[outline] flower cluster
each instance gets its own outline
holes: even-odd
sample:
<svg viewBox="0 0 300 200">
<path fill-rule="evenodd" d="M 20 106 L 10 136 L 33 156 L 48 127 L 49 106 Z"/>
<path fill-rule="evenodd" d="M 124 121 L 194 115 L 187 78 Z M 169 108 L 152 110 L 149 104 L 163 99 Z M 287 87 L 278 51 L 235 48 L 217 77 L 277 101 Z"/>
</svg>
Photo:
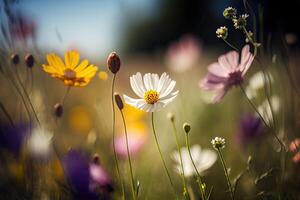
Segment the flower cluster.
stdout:
<svg viewBox="0 0 300 200">
<path fill-rule="evenodd" d="M 225 139 L 220 137 L 214 137 L 216 138 L 212 139 L 211 143 L 213 147 L 217 150 L 225 148 Z"/>
</svg>

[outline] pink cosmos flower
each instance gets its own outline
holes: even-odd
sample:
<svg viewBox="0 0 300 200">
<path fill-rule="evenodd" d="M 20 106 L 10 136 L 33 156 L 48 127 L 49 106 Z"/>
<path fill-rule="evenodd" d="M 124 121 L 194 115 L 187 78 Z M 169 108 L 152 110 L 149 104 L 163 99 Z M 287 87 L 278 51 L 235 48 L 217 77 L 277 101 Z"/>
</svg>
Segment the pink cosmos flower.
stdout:
<svg viewBox="0 0 300 200">
<path fill-rule="evenodd" d="M 170 69 L 171 70 L 175 72 L 182 72 L 186 71 L 194 66 L 199 62 L 201 55 L 201 47 L 200 43 L 196 38 L 191 35 L 185 35 L 178 41 L 171 43 L 167 51 L 165 60 L 167 65 Z"/>
<path fill-rule="evenodd" d="M 221 101 L 231 87 L 239 85 L 243 82 L 243 78 L 246 73 L 250 67 L 253 61 L 254 57 L 250 51 L 249 44 L 243 47 L 241 54 L 241 58 L 239 58 L 239 53 L 235 51 L 231 51 L 223 55 L 218 58 L 218 62 L 213 63 L 208 66 L 208 73 L 204 79 L 200 81 L 200 87 L 205 90 L 212 90 L 216 91 L 216 95 L 213 98 L 213 103 L 217 103 Z"/>
</svg>

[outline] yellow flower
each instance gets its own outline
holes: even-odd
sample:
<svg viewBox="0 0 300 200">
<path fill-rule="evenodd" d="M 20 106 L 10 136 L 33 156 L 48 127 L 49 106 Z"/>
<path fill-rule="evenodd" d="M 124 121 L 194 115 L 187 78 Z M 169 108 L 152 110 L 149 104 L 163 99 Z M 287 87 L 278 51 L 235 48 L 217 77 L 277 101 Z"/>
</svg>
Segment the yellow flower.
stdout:
<svg viewBox="0 0 300 200">
<path fill-rule="evenodd" d="M 94 76 L 96 74 L 97 68 L 97 67 L 93 65 L 89 65 L 88 59 L 84 59 L 79 65 L 80 56 L 78 52 L 74 51 L 70 51 L 65 53 L 65 62 L 63 62 L 61 58 L 54 53 L 48 54 L 47 57 L 48 64 L 44 64 L 43 67 L 44 71 L 50 74 L 52 77 L 57 78 L 63 81 L 65 85 L 70 86 L 86 86 Z"/>
<path fill-rule="evenodd" d="M 100 71 L 98 74 L 99 79 L 106 81 L 108 77 L 107 73 L 104 71 Z"/>
</svg>

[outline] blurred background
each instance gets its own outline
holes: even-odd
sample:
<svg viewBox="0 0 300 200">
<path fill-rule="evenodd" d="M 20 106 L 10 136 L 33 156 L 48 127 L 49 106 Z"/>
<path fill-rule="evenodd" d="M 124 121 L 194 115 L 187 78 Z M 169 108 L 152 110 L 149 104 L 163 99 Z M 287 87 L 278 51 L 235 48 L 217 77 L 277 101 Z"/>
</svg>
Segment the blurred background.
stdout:
<svg viewBox="0 0 300 200">
<path fill-rule="evenodd" d="M 240 49 L 245 45 L 245 39 L 242 33 L 234 29 L 230 20 L 223 19 L 223 10 L 229 6 L 235 7 L 239 14 L 249 13 L 247 28 L 253 31 L 262 45 L 260 53 L 271 77 L 271 96 L 275 114 L 278 132 L 287 145 L 299 135 L 299 84 L 298 53 L 300 28 L 296 22 L 299 17 L 300 1 L 284 2 L 280 1 L 262 0 L 114 0 L 1 0 L 0 8 L 1 26 L 1 105 L 14 123 L 13 127 L 5 112 L 1 112 L 0 199 L 94 199 L 94 187 L 97 188 L 96 199 L 121 199 L 121 189 L 116 174 L 112 148 L 111 73 L 107 68 L 106 59 L 110 52 L 116 51 L 121 59 L 122 65 L 116 81 L 116 90 L 121 94 L 134 95 L 129 82 L 129 77 L 137 72 L 145 73 L 149 72 L 161 74 L 166 71 L 177 82 L 176 87 L 180 92 L 176 100 L 161 111 L 156 113 L 156 127 L 163 153 L 179 196 L 182 192 L 181 179 L 176 170 L 176 162 L 172 156 L 177 147 L 172 134 L 172 124 L 166 115 L 173 112 L 180 140 L 180 145 L 184 146 L 184 133 L 181 126 L 185 121 L 191 124 L 190 145 L 200 145 L 202 149 L 213 149 L 210 142 L 213 137 L 222 135 L 226 140 L 226 147 L 223 152 L 230 171 L 231 178 L 235 181 L 248 166 L 252 169 L 241 178 L 236 193 L 237 199 L 259 199 L 261 194 L 268 199 L 276 199 L 276 188 L 278 168 L 278 146 L 251 108 L 238 89 L 232 89 L 220 104 L 211 104 L 212 93 L 199 89 L 199 82 L 205 75 L 208 65 L 216 61 L 218 56 L 232 49 L 216 36 L 216 28 L 227 25 L 229 33 L 228 40 Z M 135 177 L 140 183 L 140 199 L 174 199 L 151 133 L 150 114 L 126 105 L 124 111 L 128 130 Z M 87 87 L 75 87 L 66 93 L 67 87 L 60 81 L 51 77 L 42 70 L 42 64 L 46 63 L 46 54 L 54 52 L 61 56 L 68 50 L 80 51 L 81 59 L 85 58 L 98 67 L 98 72 Z M 208 190 L 213 187 L 211 199 L 229 199 L 225 178 L 221 163 L 217 160 L 202 173 Z M 299 162 L 291 152 L 286 157 L 287 169 L 282 188 L 287 199 L 299 199 Z M 245 86 L 249 95 L 255 96 L 256 104 L 262 108 L 268 119 L 268 106 L 266 109 L 262 77 L 258 63 L 254 63 L 246 77 Z M 130 184 L 123 125 L 120 114 L 117 109 L 116 124 L 116 141 L 121 171 L 125 180 L 126 192 L 130 200 Z M 189 188 L 195 199 L 201 199 L 194 176 L 187 177 Z M 54 106 L 66 96 L 62 116 L 58 118 L 54 113 Z M 100 178 L 90 184 L 91 169 L 95 162 Z M 34 66 L 29 68 L 24 61 L 27 54 L 33 55 L 35 60 Z M 14 66 L 11 61 L 12 54 L 20 55 L 20 64 Z M 41 122 L 39 127 L 36 118 Z"/>
</svg>

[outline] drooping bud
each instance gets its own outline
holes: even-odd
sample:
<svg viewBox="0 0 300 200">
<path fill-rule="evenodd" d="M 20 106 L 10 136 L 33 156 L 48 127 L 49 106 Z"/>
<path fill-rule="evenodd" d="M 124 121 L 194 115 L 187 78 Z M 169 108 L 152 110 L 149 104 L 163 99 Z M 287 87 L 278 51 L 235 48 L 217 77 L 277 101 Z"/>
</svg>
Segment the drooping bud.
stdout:
<svg viewBox="0 0 300 200">
<path fill-rule="evenodd" d="M 115 101 L 119 109 L 122 110 L 124 108 L 124 104 L 122 99 L 120 95 L 117 93 L 114 94 L 115 100 Z"/>
<path fill-rule="evenodd" d="M 183 128 L 186 134 L 188 134 L 190 132 L 191 128 L 190 124 L 186 123 L 184 123 L 183 126 Z"/>
<path fill-rule="evenodd" d="M 34 65 L 34 58 L 32 54 L 27 54 L 25 57 L 25 61 L 26 65 L 28 68 L 32 68 Z"/>
<path fill-rule="evenodd" d="M 108 56 L 107 63 L 108 67 L 110 71 L 114 74 L 116 74 L 119 70 L 121 65 L 121 61 L 119 57 L 116 53 L 117 52 L 113 52 Z"/>
<path fill-rule="evenodd" d="M 172 113 L 168 113 L 167 116 L 168 120 L 169 118 L 171 122 L 174 122 L 175 120 L 175 115 Z"/>
<path fill-rule="evenodd" d="M 58 103 L 54 105 L 54 115 L 57 117 L 61 117 L 63 114 L 63 106 L 59 103 Z"/>
<path fill-rule="evenodd" d="M 12 54 L 11 57 L 11 61 L 14 65 L 18 65 L 20 61 L 19 55 L 17 54 Z"/>
</svg>

